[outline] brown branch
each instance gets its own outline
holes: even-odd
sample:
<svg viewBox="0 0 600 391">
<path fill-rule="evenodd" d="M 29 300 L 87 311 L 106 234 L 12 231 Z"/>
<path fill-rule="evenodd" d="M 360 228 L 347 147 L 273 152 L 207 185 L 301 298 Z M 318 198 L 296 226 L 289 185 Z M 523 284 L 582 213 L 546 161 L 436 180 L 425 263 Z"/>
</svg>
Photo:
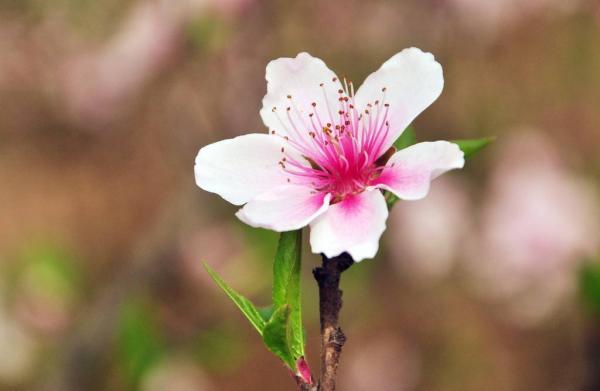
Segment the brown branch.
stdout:
<svg viewBox="0 0 600 391">
<path fill-rule="evenodd" d="M 299 382 L 298 385 L 300 391 L 317 391 L 317 389 L 315 385 L 307 384 L 309 383 Z"/>
<path fill-rule="evenodd" d="M 342 306 L 342 292 L 339 288 L 340 277 L 342 272 L 349 268 L 354 262 L 351 255 L 344 253 L 331 259 L 322 254 L 322 265 L 313 270 L 313 275 L 319 286 L 319 299 L 321 334 L 321 364 L 319 381 L 318 386 L 318 391 L 334 391 L 336 386 L 336 377 L 342 348 L 346 340 L 346 338 L 338 323 L 339 319 L 339 313 Z"/>
</svg>

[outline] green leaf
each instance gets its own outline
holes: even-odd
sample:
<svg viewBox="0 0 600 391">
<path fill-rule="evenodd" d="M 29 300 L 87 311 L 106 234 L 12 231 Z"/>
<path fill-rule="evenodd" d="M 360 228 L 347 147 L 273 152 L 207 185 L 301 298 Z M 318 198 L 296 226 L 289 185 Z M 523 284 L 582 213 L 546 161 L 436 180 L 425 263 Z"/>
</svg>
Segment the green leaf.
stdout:
<svg viewBox="0 0 600 391">
<path fill-rule="evenodd" d="M 478 139 L 456 140 L 451 141 L 459 146 L 459 147 L 463 152 L 466 160 L 471 157 L 478 152 L 495 140 L 495 137 L 485 137 Z"/>
<path fill-rule="evenodd" d="M 215 271 L 210 268 L 208 264 L 204 263 L 205 268 L 211 277 L 236 305 L 260 334 L 263 335 L 263 331 L 265 327 L 265 320 L 258 309 L 246 298 L 232 289 L 217 275 Z"/>
<path fill-rule="evenodd" d="M 301 253 L 302 231 L 297 229 L 296 231 L 285 232 L 281 233 L 279 242 L 273 266 L 274 285 L 273 286 L 273 306 L 278 309 L 285 305 L 289 306 L 290 351 L 293 353 L 295 359 L 304 356 L 304 342 L 305 340 L 302 325 L 301 302 L 300 275 L 301 269 Z"/>
<path fill-rule="evenodd" d="M 393 144 L 396 149 L 399 150 L 403 149 L 412 145 L 416 143 L 416 135 L 414 130 L 412 126 L 408 126 L 397 140 Z"/>
<path fill-rule="evenodd" d="M 260 307 L 259 306 L 258 311 L 261 316 L 265 322 L 265 323 L 269 321 L 273 314 L 275 309 L 274 309 L 273 305 L 268 305 L 270 306 Z"/>
<path fill-rule="evenodd" d="M 290 336 L 291 336 L 290 317 L 291 309 L 289 305 L 283 305 L 276 310 L 264 329 L 263 340 L 270 351 L 284 361 L 284 362 L 290 369 L 295 370 L 296 357 L 295 356 L 291 349 Z"/>
</svg>

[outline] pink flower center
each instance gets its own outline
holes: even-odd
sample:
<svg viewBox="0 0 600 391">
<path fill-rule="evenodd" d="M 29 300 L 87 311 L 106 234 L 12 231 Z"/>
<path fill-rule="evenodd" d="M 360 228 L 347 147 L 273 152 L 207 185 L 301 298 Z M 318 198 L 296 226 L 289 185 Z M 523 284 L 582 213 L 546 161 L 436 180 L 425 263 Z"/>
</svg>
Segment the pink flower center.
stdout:
<svg viewBox="0 0 600 391">
<path fill-rule="evenodd" d="M 287 134 L 284 138 L 292 148 L 282 148 L 283 157 L 278 163 L 288 175 L 288 182 L 310 186 L 317 192 L 331 193 L 333 202 L 339 202 L 347 196 L 362 192 L 378 178 L 386 163 L 382 157 L 390 125 L 387 120 L 390 106 L 385 102 L 386 88 L 382 89 L 382 98 L 369 104 L 360 113 L 355 105 L 353 85 L 344 81 L 344 89 L 338 89 L 339 96 L 335 105 L 327 99 L 327 95 L 323 89 L 326 105 L 326 111 L 317 111 L 316 103 L 311 103 L 312 109 L 307 112 L 300 111 L 291 95 L 287 95 L 291 105 L 285 108 L 285 119 L 277 111 L 277 107 L 272 109 L 279 119 Z M 324 112 L 328 114 L 325 118 L 321 118 Z M 321 82 L 320 87 L 325 88 Z"/>
</svg>

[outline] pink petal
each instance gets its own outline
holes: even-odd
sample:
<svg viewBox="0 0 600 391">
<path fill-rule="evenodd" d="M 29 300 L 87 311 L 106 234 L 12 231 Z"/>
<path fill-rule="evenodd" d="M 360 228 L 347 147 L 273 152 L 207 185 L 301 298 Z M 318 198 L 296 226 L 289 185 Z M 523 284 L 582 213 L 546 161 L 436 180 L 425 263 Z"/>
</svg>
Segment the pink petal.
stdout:
<svg viewBox="0 0 600 391">
<path fill-rule="evenodd" d="M 316 116 L 311 119 L 317 122 L 319 117 L 323 123 L 333 122 L 331 117 L 337 118 L 338 102 L 338 90 L 342 87 L 334 72 L 330 70 L 322 60 L 311 56 L 307 53 L 300 53 L 294 58 L 281 58 L 270 62 L 266 69 L 267 93 L 263 100 L 263 107 L 260 112 L 263 121 L 269 130 L 298 139 L 300 137 L 308 137 L 307 132 L 312 128 L 310 114 L 316 112 Z M 299 130 L 301 135 L 297 136 Z M 316 106 L 312 106 L 314 102 Z"/>
<path fill-rule="evenodd" d="M 314 253 L 322 253 L 329 257 L 333 257 L 347 251 L 357 263 L 366 258 L 373 258 L 377 252 L 380 238 L 385 228 L 385 224 L 388 214 L 387 206 L 384 198 L 379 190 L 373 190 L 347 197 L 341 202 L 331 205 L 326 213 L 314 220 L 311 224 L 310 244 Z"/>
<path fill-rule="evenodd" d="M 218 194 L 226 200 L 236 205 L 242 205 L 259 194 L 287 183 L 287 177 L 278 163 L 282 156 L 281 149 L 284 145 L 284 140 L 278 137 L 264 134 L 249 134 L 217 142 L 204 147 L 200 150 L 196 158 L 194 170 L 197 185 L 207 191 Z"/>
<path fill-rule="evenodd" d="M 385 152 L 416 117 L 440 96 L 444 84 L 442 68 L 431 53 L 426 53 L 417 48 L 409 48 L 403 50 L 392 57 L 382 65 L 380 69 L 369 75 L 357 92 L 355 97 L 356 105 L 360 110 L 364 110 L 369 103 L 373 104 L 377 101 L 389 104 L 388 121 L 390 125 L 390 130 L 380 150 Z M 385 87 L 385 93 L 381 92 Z"/>
<path fill-rule="evenodd" d="M 254 227 L 258 227 L 265 228 L 280 232 L 293 230 L 301 228 L 307 225 L 315 218 L 323 213 L 328 209 L 331 195 L 323 193 L 316 193 L 308 187 L 295 185 L 287 185 L 261 194 L 250 201 L 241 209 L 236 214 L 240 220 Z"/>
<path fill-rule="evenodd" d="M 401 150 L 392 155 L 381 175 L 374 186 L 390 191 L 400 198 L 406 200 L 416 200 L 425 197 L 429 190 L 431 180 L 450 170 L 464 167 L 464 154 L 456 144 L 445 141 L 438 141 L 434 142 L 422 142 Z"/>
</svg>

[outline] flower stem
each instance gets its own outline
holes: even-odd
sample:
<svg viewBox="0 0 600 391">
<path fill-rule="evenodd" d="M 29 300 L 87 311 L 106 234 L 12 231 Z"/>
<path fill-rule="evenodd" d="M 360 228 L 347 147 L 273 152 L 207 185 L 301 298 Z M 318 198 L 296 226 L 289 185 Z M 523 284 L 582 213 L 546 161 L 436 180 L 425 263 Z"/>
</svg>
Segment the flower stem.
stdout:
<svg viewBox="0 0 600 391">
<path fill-rule="evenodd" d="M 346 340 L 345 336 L 339 325 L 339 313 L 342 306 L 342 292 L 339 288 L 341 273 L 348 269 L 354 262 L 351 256 L 347 252 L 336 257 L 328 258 L 322 254 L 322 265 L 313 270 L 313 275 L 319 287 L 319 300 L 321 335 L 321 364 L 318 391 L 334 391 L 336 386 L 336 377 L 342 348 Z"/>
</svg>

